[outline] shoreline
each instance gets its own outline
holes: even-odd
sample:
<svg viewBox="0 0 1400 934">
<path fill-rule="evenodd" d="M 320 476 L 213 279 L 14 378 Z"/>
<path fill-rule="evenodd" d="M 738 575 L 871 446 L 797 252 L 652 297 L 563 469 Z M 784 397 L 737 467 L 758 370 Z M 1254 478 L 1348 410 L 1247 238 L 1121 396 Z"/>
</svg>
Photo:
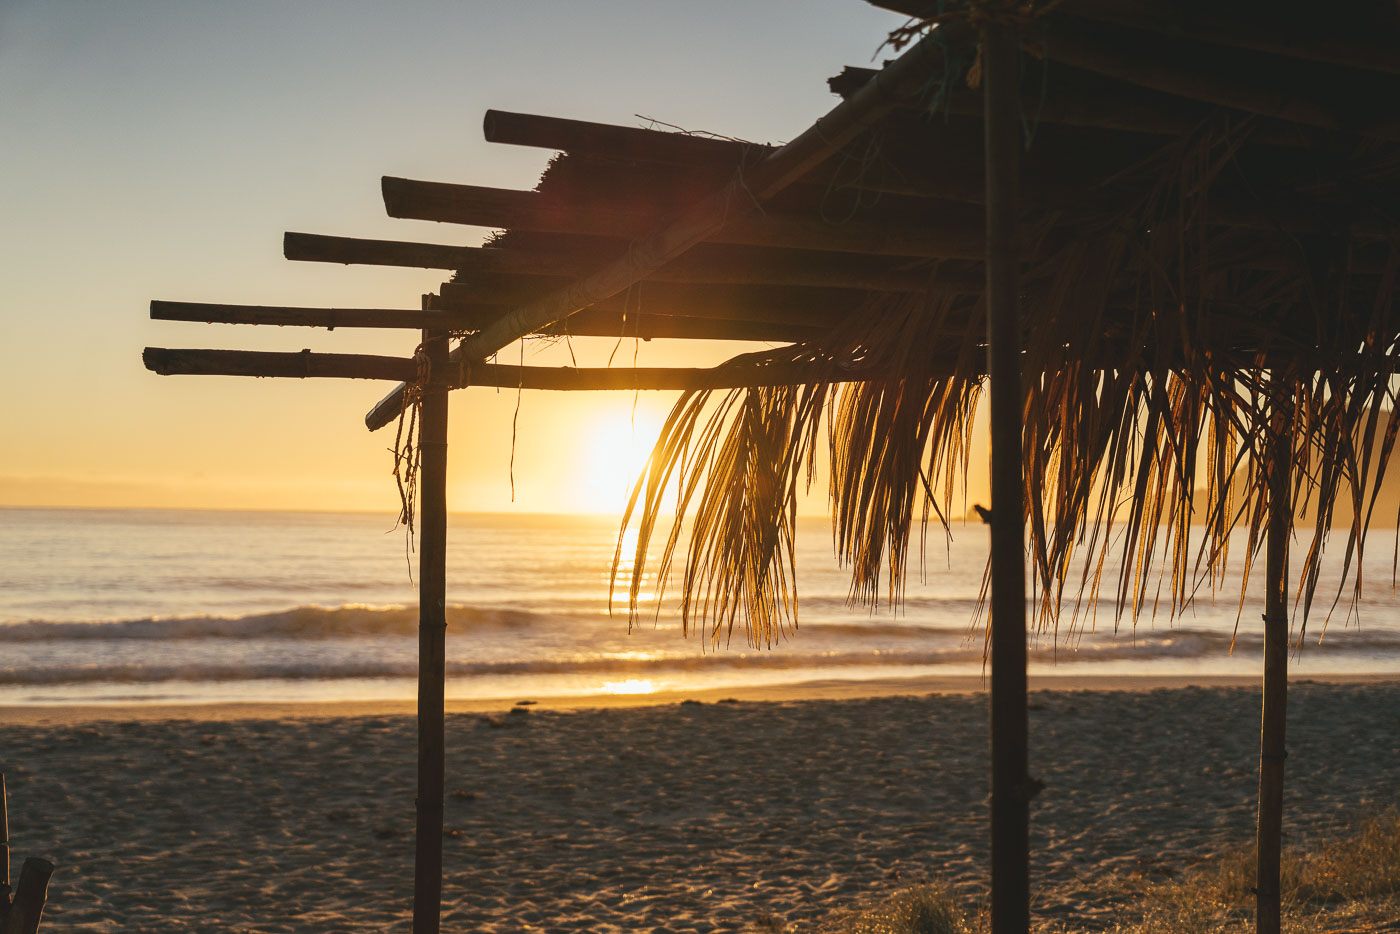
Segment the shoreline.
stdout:
<svg viewBox="0 0 1400 934">
<path fill-rule="evenodd" d="M 822 700 L 848 700 L 946 694 L 982 694 L 988 690 L 987 678 L 977 674 L 867 680 L 833 679 L 786 684 L 666 691 L 632 694 L 604 694 L 466 699 L 447 699 L 446 714 L 494 713 L 509 710 L 525 699 L 533 710 L 562 712 L 604 709 L 666 707 L 689 701 L 708 703 L 730 700 L 744 702 L 783 703 Z M 114 721 L 184 721 L 221 722 L 245 720 L 306 720 L 416 715 L 417 703 L 410 699 L 345 699 L 317 701 L 217 701 L 205 703 L 152 703 L 0 705 L 0 723 L 30 726 L 61 726 Z M 1248 688 L 1260 685 L 1259 676 L 1206 675 L 1029 674 L 1029 692 L 1140 692 L 1184 688 Z M 1352 685 L 1400 683 L 1400 676 L 1392 673 L 1359 673 L 1355 674 L 1312 674 L 1290 678 L 1290 685 L 1321 684 Z"/>
</svg>

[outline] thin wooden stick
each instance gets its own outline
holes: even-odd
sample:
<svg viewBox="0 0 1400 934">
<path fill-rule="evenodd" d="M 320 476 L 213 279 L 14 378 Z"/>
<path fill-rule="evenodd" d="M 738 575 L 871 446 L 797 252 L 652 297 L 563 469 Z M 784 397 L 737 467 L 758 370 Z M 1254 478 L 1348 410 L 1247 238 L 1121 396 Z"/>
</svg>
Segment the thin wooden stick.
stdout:
<svg viewBox="0 0 1400 934">
<path fill-rule="evenodd" d="M 986 182 L 987 355 L 991 402 L 991 673 L 991 934 L 1025 934 L 1029 926 L 1029 861 L 1028 806 L 1031 793 L 1028 760 L 1022 426 L 1020 407 L 1023 399 L 1019 346 L 1017 223 L 1020 136 L 1018 80 L 1019 58 L 1016 27 L 991 22 L 981 29 L 981 53 L 984 70 Z"/>
</svg>

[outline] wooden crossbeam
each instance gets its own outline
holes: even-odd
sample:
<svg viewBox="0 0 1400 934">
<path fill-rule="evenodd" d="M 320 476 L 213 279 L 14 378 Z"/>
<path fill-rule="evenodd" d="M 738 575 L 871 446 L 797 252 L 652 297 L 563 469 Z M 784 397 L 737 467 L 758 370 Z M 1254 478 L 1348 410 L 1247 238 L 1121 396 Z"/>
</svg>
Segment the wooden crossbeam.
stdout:
<svg viewBox="0 0 1400 934">
<path fill-rule="evenodd" d="M 466 329 L 467 325 L 449 310 L 386 309 L 366 308 L 323 308 L 152 301 L 150 305 L 150 317 L 155 320 L 218 323 L 339 328 L 376 328 L 409 329 L 437 328 L 455 330 Z"/>
<path fill-rule="evenodd" d="M 675 317 L 634 313 L 629 315 L 614 309 L 593 307 L 583 310 L 561 321 L 546 325 L 532 333 L 547 336 L 634 338 L 645 340 L 664 339 L 750 341 L 787 343 L 816 338 L 823 330 L 820 326 L 688 317 Z M 498 305 L 478 305 L 445 301 L 441 297 L 430 296 L 429 305 L 450 308 L 468 330 L 479 331 L 493 325 L 508 312 L 508 308 Z"/>
<path fill-rule="evenodd" d="M 593 304 L 589 310 L 631 314 L 635 317 L 684 317 L 806 326 L 829 327 L 861 305 L 867 294 L 859 291 L 789 287 L 680 284 L 649 282 L 637 285 L 627 292 Z M 444 302 L 433 307 L 449 310 L 458 304 L 483 305 L 513 305 L 532 300 L 547 292 L 551 282 L 525 278 L 451 282 L 442 284 L 439 292 Z"/>
<path fill-rule="evenodd" d="M 341 237 L 286 231 L 283 242 L 283 254 L 287 260 L 331 263 L 351 265 L 368 265 L 455 270 L 470 262 L 470 252 L 481 248 L 455 246 L 429 243 Z"/>
<path fill-rule="evenodd" d="M 161 375 L 218 375 L 264 377 L 376 379 L 410 381 L 416 378 L 418 371 L 414 359 L 387 356 L 317 353 L 305 350 L 298 353 L 202 349 L 179 349 L 146 347 L 141 357 L 147 369 Z"/>
<path fill-rule="evenodd" d="M 478 363 L 466 368 L 451 366 L 453 389 L 474 386 L 562 391 L 650 390 L 659 391 L 735 388 L 794 384 L 831 376 L 830 372 L 799 365 L 757 365 L 739 360 L 709 368 L 622 367 L 613 368 L 540 367 Z M 258 351 L 146 348 L 142 355 L 148 369 L 163 375 L 183 374 L 302 378 L 323 377 L 413 380 L 417 375 L 417 364 L 413 359 L 342 354 L 302 353 L 275 353 Z M 835 371 L 840 380 L 851 381 L 874 378 L 880 374 L 871 368 Z"/>
<path fill-rule="evenodd" d="M 942 34 L 919 41 L 883 70 L 880 76 L 788 143 L 706 197 L 660 229 L 631 243 L 622 255 L 549 295 L 516 309 L 500 321 L 453 351 L 453 362 L 480 360 L 526 334 L 618 293 L 650 274 L 803 177 L 888 113 L 902 99 L 921 93 L 936 55 L 936 46 L 946 38 Z M 392 393 L 369 411 L 365 423 L 372 431 L 388 423 L 402 410 L 402 393 Z"/>
<path fill-rule="evenodd" d="M 941 268 L 935 276 L 926 270 L 894 268 L 886 259 L 781 250 L 758 250 L 718 244 L 700 244 L 679 258 L 658 268 L 646 281 L 705 284 L 816 286 L 890 292 L 947 292 L 976 295 L 983 288 L 982 275 Z M 510 275 L 565 279 L 585 274 L 609 257 L 597 251 L 463 247 L 436 244 L 363 239 L 290 232 L 284 234 L 284 256 L 289 260 L 458 270 L 465 275 Z"/>
<path fill-rule="evenodd" d="M 488 109 L 482 123 L 486 141 L 587 154 L 622 163 L 639 162 L 681 166 L 725 166 L 735 168 L 747 162 L 755 162 L 773 152 L 776 147 L 701 136 Z"/>
<path fill-rule="evenodd" d="M 836 225 L 817 218 L 787 216 L 770 213 L 751 215 L 741 201 L 750 195 L 742 190 L 735 192 L 726 210 L 716 213 L 718 224 L 702 236 L 708 242 L 857 254 L 931 258 L 976 259 L 982 256 L 981 212 L 956 203 L 941 207 L 937 216 L 920 223 L 850 220 Z M 391 217 L 631 241 L 646 235 L 665 219 L 661 214 L 624 210 L 607 203 L 546 196 L 542 193 L 407 179 L 386 176 L 381 180 L 385 208 Z"/>
</svg>

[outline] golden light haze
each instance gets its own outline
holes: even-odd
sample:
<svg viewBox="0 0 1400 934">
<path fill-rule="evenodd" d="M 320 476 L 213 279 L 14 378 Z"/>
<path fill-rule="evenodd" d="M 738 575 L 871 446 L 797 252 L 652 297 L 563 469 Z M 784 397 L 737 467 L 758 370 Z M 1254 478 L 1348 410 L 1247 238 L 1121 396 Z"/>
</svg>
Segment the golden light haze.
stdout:
<svg viewBox="0 0 1400 934">
<path fill-rule="evenodd" d="M 151 322 L 150 300 L 412 309 L 446 277 L 441 271 L 291 264 L 280 257 L 283 231 L 474 245 L 488 230 L 388 219 L 378 191 L 382 175 L 531 189 L 551 153 L 485 143 L 479 126 L 484 111 L 495 108 L 637 126 L 647 117 L 758 141 L 781 143 L 834 105 L 824 81 L 847 65 L 867 65 L 901 17 L 849 0 L 674 4 L 624 0 L 579 4 L 429 0 L 348 6 L 323 0 L 292 4 L 129 0 L 118 5 L 12 0 L 0 6 L 0 180 L 5 208 L 0 218 L 0 376 L 7 405 L 0 454 L 0 505 L 150 506 L 393 510 L 392 428 L 369 435 L 361 417 L 391 386 L 366 382 L 154 376 L 140 364 L 144 345 L 410 354 L 417 335 Z M 613 511 L 620 501 L 605 473 L 632 459 L 615 427 L 634 402 L 631 394 L 524 394 L 515 426 L 514 503 L 511 498 L 512 391 L 472 390 L 454 394 L 449 505 L 455 510 Z M 639 365 L 706 365 L 754 345 L 677 349 L 658 341 L 638 349 Z M 573 351 L 584 365 L 632 365 L 632 343 L 574 341 Z M 651 392 L 637 399 L 638 425 L 656 426 L 671 400 Z M 530 343 L 524 363 L 566 365 L 568 348 Z M 502 351 L 503 363 L 521 360 L 519 345 Z"/>
</svg>

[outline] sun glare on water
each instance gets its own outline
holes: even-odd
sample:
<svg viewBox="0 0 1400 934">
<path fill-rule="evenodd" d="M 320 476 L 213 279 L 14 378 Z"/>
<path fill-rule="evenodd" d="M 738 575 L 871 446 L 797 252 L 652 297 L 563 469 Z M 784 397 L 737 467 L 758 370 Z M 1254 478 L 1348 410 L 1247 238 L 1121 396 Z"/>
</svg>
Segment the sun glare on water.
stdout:
<svg viewBox="0 0 1400 934">
<path fill-rule="evenodd" d="M 628 679 L 623 681 L 611 682 L 603 682 L 602 689 L 604 693 L 616 695 L 647 694 L 654 693 L 657 689 L 655 683 L 648 679 Z"/>
</svg>

